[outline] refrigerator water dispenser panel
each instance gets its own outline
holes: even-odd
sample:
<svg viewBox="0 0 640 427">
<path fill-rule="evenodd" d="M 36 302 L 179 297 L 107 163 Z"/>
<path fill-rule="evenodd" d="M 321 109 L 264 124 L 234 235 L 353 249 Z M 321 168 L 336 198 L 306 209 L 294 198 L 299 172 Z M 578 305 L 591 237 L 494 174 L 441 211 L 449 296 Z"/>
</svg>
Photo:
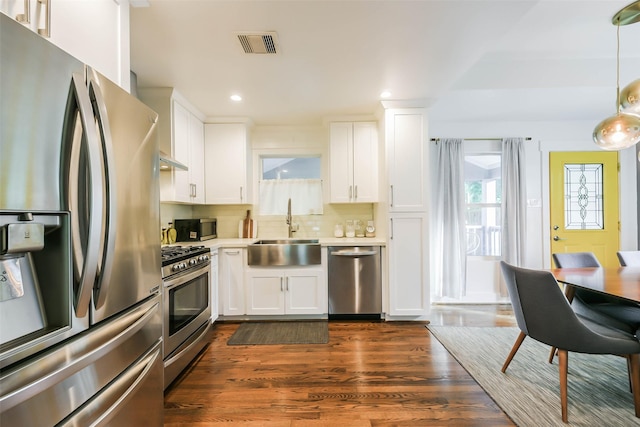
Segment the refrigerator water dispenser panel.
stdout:
<svg viewBox="0 0 640 427">
<path fill-rule="evenodd" d="M 0 254 L 11 254 L 38 251 L 44 249 L 44 224 L 38 223 L 14 223 L 7 224 L 0 229 L 0 239 L 1 243 Z"/>
</svg>

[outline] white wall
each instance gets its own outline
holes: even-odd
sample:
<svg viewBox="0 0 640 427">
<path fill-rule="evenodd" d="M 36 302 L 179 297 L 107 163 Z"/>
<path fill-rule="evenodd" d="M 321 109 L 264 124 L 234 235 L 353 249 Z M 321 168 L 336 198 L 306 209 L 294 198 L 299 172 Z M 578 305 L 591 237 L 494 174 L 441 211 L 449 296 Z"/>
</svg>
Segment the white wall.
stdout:
<svg viewBox="0 0 640 427">
<path fill-rule="evenodd" d="M 596 123 L 589 121 L 539 122 L 434 122 L 429 125 L 431 138 L 453 137 L 468 138 L 532 137 L 526 146 L 527 203 L 527 252 L 525 256 L 525 266 L 531 268 L 551 268 L 549 243 L 550 235 L 549 220 L 548 157 L 550 151 L 598 151 L 599 149 L 592 141 L 591 134 Z M 621 217 L 620 250 L 636 250 L 638 246 L 638 208 L 637 159 L 634 148 L 620 151 L 620 209 Z M 466 302 L 488 302 L 497 298 L 495 294 L 499 284 L 499 270 L 490 265 L 496 261 L 486 261 L 478 263 L 471 263 L 468 277 L 475 282 L 467 284 L 471 292 Z M 483 282 L 477 282 L 481 277 L 487 277 Z M 494 272 L 493 276 L 486 272 Z"/>
</svg>

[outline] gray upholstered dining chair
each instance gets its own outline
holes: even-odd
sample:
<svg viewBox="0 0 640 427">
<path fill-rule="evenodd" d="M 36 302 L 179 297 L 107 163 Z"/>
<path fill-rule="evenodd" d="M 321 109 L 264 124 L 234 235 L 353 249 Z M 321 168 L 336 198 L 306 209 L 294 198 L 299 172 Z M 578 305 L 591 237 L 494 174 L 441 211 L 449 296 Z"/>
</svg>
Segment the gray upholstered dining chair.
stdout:
<svg viewBox="0 0 640 427">
<path fill-rule="evenodd" d="M 501 370 L 504 374 L 523 341 L 528 336 L 539 342 L 558 348 L 559 360 L 559 375 L 562 421 L 568 422 L 567 402 L 568 358 L 568 351 L 591 354 L 609 354 L 623 356 L 627 358 L 632 387 L 636 418 L 640 416 L 640 343 L 632 334 L 594 322 L 574 312 L 550 271 L 532 270 L 516 267 L 501 261 L 501 269 L 508 291 L 520 332 Z"/>
<path fill-rule="evenodd" d="M 635 333 L 640 327 L 640 305 L 632 302 L 586 290 L 576 289 L 573 299 L 572 304 L 574 311 L 581 315 L 599 323 L 625 330 L 631 333 Z M 556 267 L 561 268 L 601 267 L 600 263 L 593 253 L 589 252 L 576 252 L 574 253 L 554 253 L 552 256 Z"/>
<path fill-rule="evenodd" d="M 640 266 L 640 251 L 618 251 L 617 256 L 619 260 L 621 266 Z"/>
</svg>

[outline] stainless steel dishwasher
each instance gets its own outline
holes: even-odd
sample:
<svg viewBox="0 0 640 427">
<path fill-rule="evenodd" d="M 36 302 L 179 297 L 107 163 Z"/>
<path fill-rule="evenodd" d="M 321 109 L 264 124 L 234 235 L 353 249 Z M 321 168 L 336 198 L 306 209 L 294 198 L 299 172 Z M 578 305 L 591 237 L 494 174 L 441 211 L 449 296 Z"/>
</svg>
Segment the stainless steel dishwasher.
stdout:
<svg viewBox="0 0 640 427">
<path fill-rule="evenodd" d="M 329 304 L 329 319 L 347 318 L 368 319 L 380 319 L 382 311 L 381 294 L 381 254 L 379 246 L 359 246 L 355 247 L 329 246 L 328 251 L 328 282 Z"/>
</svg>

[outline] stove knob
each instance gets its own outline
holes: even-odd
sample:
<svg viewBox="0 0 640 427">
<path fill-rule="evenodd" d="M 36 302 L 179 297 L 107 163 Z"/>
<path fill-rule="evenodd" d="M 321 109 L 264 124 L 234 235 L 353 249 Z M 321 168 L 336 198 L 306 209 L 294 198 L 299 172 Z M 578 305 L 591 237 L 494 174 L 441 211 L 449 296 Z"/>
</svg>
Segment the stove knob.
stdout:
<svg viewBox="0 0 640 427">
<path fill-rule="evenodd" d="M 174 264 L 171 268 L 171 270 L 175 272 L 176 271 L 180 270 L 180 265 L 178 264 Z"/>
<path fill-rule="evenodd" d="M 203 260 L 203 261 L 207 261 L 209 258 L 209 256 L 208 255 L 204 255 L 202 256 Z"/>
<path fill-rule="evenodd" d="M 189 261 L 189 265 L 192 266 L 196 264 L 197 264 L 198 261 L 195 259 L 190 259 Z"/>
<path fill-rule="evenodd" d="M 186 269 L 187 267 L 187 266 L 186 262 L 183 262 L 179 265 L 181 265 L 181 269 Z"/>
</svg>

